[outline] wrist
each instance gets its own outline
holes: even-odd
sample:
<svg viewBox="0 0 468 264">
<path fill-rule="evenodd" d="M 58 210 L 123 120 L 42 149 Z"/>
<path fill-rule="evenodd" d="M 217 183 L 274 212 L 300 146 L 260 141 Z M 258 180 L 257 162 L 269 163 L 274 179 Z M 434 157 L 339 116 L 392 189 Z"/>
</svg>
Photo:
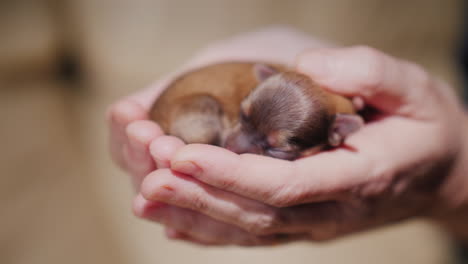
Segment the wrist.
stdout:
<svg viewBox="0 0 468 264">
<path fill-rule="evenodd" d="M 450 174 L 447 178 L 446 185 L 445 183 L 441 190 L 441 194 L 442 202 L 437 206 L 441 208 L 436 214 L 435 219 L 438 222 L 455 237 L 468 242 L 468 161 L 468 114 L 465 112 L 463 119 L 463 127 L 462 138 L 458 155 Z"/>
</svg>

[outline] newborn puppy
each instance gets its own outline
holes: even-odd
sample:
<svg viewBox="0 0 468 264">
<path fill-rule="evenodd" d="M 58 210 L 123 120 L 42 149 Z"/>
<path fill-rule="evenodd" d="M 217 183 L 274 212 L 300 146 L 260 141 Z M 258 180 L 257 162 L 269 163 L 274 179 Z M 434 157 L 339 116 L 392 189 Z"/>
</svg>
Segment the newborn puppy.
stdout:
<svg viewBox="0 0 468 264">
<path fill-rule="evenodd" d="M 340 145 L 347 135 L 359 129 L 363 124 L 362 118 L 357 114 L 351 101 L 341 96 L 329 93 L 303 74 L 289 70 L 285 66 L 264 63 L 230 62 L 204 67 L 188 73 L 175 80 L 156 101 L 151 110 L 151 118 L 160 124 L 166 133 L 179 137 L 187 143 L 203 143 L 221 146 L 237 153 L 253 153 L 289 160 L 312 154 L 323 149 Z"/>
</svg>

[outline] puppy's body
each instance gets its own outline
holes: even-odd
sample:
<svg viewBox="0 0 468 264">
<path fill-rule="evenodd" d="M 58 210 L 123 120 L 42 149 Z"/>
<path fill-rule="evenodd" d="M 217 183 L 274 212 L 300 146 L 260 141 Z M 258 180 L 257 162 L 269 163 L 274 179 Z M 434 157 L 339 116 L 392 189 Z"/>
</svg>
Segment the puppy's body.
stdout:
<svg viewBox="0 0 468 264">
<path fill-rule="evenodd" d="M 351 101 L 343 97 L 327 92 L 305 75 L 292 71 L 280 65 L 244 62 L 229 62 L 204 67 L 182 75 L 170 85 L 155 103 L 151 111 L 151 118 L 159 123 L 165 132 L 179 137 L 187 143 L 204 143 L 222 146 L 239 153 L 250 152 L 286 159 L 292 159 L 308 148 L 319 146 L 334 145 L 340 144 L 345 135 L 336 136 L 334 124 L 344 116 L 355 116 L 355 110 Z"/>
<path fill-rule="evenodd" d="M 217 145 L 221 143 L 221 135 L 215 136 L 209 131 L 216 130 L 215 134 L 223 130 L 233 127 L 238 122 L 240 103 L 259 83 L 254 74 L 254 63 L 233 62 L 212 65 L 195 70 L 185 74 L 174 81 L 163 93 L 154 104 L 151 111 L 151 118 L 160 124 L 163 130 L 167 133 L 181 137 L 187 143 L 204 143 Z M 200 120 L 201 124 L 197 125 L 195 120 L 193 123 L 188 119 Z M 190 122 L 193 126 L 188 126 Z"/>
</svg>

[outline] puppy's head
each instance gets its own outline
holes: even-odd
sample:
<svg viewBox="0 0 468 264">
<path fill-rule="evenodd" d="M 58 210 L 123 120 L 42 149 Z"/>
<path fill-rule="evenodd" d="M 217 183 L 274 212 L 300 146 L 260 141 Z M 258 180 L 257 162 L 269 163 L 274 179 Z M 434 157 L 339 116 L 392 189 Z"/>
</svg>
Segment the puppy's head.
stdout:
<svg viewBox="0 0 468 264">
<path fill-rule="evenodd" d="M 293 72 L 279 72 L 273 68 L 263 64 L 258 64 L 253 67 L 259 84 L 248 97 L 244 99 L 241 105 L 239 123 L 226 139 L 225 147 L 237 153 L 257 153 L 283 159 L 295 159 L 305 147 L 317 145 L 327 141 L 328 128 L 330 123 L 323 95 L 317 92 L 311 80 L 306 76 Z M 318 93 L 312 96 L 311 92 Z"/>
<path fill-rule="evenodd" d="M 319 150 L 327 146 L 340 144 L 343 137 L 334 133 L 337 124 L 341 124 L 336 128 L 341 128 L 343 123 L 347 126 L 347 121 L 341 123 L 342 119 L 333 114 L 323 90 L 308 77 L 296 72 L 279 72 L 275 68 L 262 64 L 256 64 L 254 68 L 254 72 L 260 84 L 241 103 L 239 124 L 230 132 L 225 141 L 224 146 L 237 153 L 253 153 L 265 155 L 277 158 L 291 160 L 299 157 L 304 150 L 314 148 Z"/>
</svg>

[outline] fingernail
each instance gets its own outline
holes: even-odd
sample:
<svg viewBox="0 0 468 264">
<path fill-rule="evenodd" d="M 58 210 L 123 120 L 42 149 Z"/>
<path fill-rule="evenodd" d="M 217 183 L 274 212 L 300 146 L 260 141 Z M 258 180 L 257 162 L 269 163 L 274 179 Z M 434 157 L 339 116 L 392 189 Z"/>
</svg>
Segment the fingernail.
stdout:
<svg viewBox="0 0 468 264">
<path fill-rule="evenodd" d="M 189 175 L 194 176 L 195 176 L 199 175 L 202 171 L 203 170 L 194 163 L 190 161 L 178 161 L 171 165 L 171 169 L 178 172 Z"/>
</svg>

